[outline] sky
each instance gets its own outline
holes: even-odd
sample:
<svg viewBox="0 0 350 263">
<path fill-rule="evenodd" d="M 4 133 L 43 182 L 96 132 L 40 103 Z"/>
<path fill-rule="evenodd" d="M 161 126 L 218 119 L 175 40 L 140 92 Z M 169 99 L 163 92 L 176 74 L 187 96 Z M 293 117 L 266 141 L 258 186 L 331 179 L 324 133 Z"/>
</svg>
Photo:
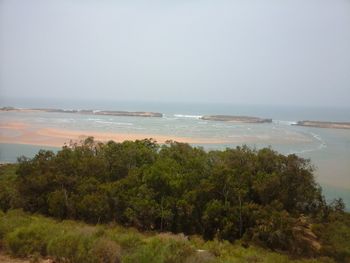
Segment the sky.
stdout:
<svg viewBox="0 0 350 263">
<path fill-rule="evenodd" d="M 0 0 L 0 104 L 5 105 L 10 99 L 63 99 L 133 101 L 206 102 L 244 104 L 334 106 L 349 106 L 350 96 L 350 0 L 189 0 L 185 1 L 129 0 L 122 1 L 102 0 Z"/>
</svg>

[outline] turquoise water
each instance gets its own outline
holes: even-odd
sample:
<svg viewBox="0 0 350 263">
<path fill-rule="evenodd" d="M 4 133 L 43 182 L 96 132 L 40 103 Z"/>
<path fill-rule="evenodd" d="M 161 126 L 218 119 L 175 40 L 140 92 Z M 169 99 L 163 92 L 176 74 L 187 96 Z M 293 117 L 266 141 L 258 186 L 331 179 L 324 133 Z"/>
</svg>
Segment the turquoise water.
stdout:
<svg viewBox="0 0 350 263">
<path fill-rule="evenodd" d="M 0 143 L 0 163 L 11 163 L 16 162 L 18 157 L 23 156 L 25 156 L 31 158 L 35 156 L 35 155 L 40 149 L 51 150 L 55 152 L 59 150 L 61 148 L 52 147 L 44 146 L 46 147 L 34 145 L 12 144 Z"/>
<path fill-rule="evenodd" d="M 155 111 L 164 113 L 164 118 L 147 118 L 85 115 L 62 113 L 34 113 L 0 112 L 0 121 L 5 123 L 14 121 L 29 123 L 35 127 L 48 127 L 65 129 L 122 133 L 165 135 L 171 137 L 199 138 L 213 140 L 221 143 L 212 144 L 208 143 L 199 145 L 207 149 L 221 149 L 246 144 L 254 148 L 270 147 L 285 154 L 295 153 L 305 158 L 310 158 L 316 169 L 315 173 L 317 180 L 323 187 L 328 198 L 342 197 L 350 208 L 350 130 L 322 129 L 296 126 L 290 125 L 295 121 L 308 119 L 315 120 L 350 121 L 350 110 L 338 108 L 331 109 L 327 108 L 252 106 L 247 106 L 220 104 L 198 104 L 184 103 L 180 104 L 172 103 L 145 103 L 109 102 L 101 103 L 85 102 L 65 103 L 50 105 L 44 105 L 50 102 L 37 102 L 37 105 L 14 105 L 24 107 L 49 107 L 79 109 L 97 109 Z M 200 120 L 200 116 L 206 114 L 223 114 L 246 115 L 269 118 L 273 118 L 273 123 L 261 124 L 238 124 Z M 14 162 L 19 155 L 31 157 L 42 147 L 25 145 L 7 144 L 0 144 L 0 162 Z M 44 147 L 54 150 L 58 148 Z"/>
</svg>

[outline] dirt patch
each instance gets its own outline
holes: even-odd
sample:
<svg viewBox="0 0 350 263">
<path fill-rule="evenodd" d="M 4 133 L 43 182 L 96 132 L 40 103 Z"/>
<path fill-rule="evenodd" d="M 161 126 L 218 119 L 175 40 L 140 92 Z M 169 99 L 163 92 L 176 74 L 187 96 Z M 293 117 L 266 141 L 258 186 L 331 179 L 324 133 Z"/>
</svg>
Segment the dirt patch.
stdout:
<svg viewBox="0 0 350 263">
<path fill-rule="evenodd" d="M 30 263 L 33 262 L 29 259 L 27 258 L 15 258 L 7 254 L 3 251 L 0 251 L 0 262 L 3 263 Z M 37 262 L 40 263 L 53 263 L 54 261 L 50 259 L 41 259 Z"/>
</svg>

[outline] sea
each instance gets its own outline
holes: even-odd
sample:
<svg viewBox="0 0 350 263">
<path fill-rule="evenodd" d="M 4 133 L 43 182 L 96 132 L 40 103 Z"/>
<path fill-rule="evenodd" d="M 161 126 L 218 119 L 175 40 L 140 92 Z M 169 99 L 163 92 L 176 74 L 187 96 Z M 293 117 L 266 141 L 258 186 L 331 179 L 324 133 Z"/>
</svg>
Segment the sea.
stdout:
<svg viewBox="0 0 350 263">
<path fill-rule="evenodd" d="M 251 105 L 240 105 L 228 103 L 160 102 L 101 101 L 57 100 L 8 100 L 6 105 L 2 101 L 0 107 L 9 106 L 24 108 L 88 109 L 98 110 L 150 111 L 163 113 L 163 118 L 157 118 L 90 115 L 71 114 L 67 113 L 25 112 L 0 112 L 0 122 L 16 121 L 29 123 L 40 126 L 65 129 L 140 134 L 154 134 L 178 137 L 209 139 L 218 143 L 210 143 L 194 144 L 207 150 L 222 149 L 244 145 L 257 149 L 269 147 L 284 154 L 296 154 L 301 157 L 310 159 L 315 169 L 315 176 L 317 181 L 321 186 L 327 200 L 342 198 L 349 212 L 350 208 L 350 130 L 304 127 L 293 125 L 300 120 L 337 121 L 350 122 L 350 108 L 334 107 L 327 107 Z M 59 150 L 59 148 L 43 146 L 0 143 L 0 162 L 16 162 L 19 156 L 33 157 L 40 149 Z M 272 123 L 254 124 L 240 124 L 203 120 L 199 118 L 204 115 L 216 115 L 218 114 L 249 116 L 253 116 L 265 118 L 272 118 Z"/>
</svg>

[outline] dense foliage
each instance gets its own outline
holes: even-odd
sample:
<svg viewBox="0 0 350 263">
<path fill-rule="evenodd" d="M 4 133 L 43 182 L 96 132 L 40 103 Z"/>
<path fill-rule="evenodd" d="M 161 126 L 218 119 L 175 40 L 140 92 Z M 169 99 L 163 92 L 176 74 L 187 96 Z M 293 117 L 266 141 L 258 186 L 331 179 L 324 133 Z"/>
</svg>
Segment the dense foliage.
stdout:
<svg viewBox="0 0 350 263">
<path fill-rule="evenodd" d="M 205 151 L 201 148 L 178 142 L 170 142 L 161 146 L 150 139 L 117 143 L 112 141 L 105 143 L 96 142 L 90 137 L 81 143 L 65 146 L 56 153 L 42 150 L 32 159 L 20 158 L 15 181 L 15 189 L 7 189 L 0 203 L 3 210 L 15 207 L 21 207 L 26 211 L 44 214 L 61 219 L 77 219 L 92 223 L 115 222 L 147 231 L 154 230 L 192 235 L 197 234 L 207 239 L 215 239 L 233 241 L 241 238 L 246 244 L 253 242 L 269 248 L 288 251 L 296 255 L 314 256 L 324 252 L 319 239 L 323 231 L 315 232 L 312 226 L 324 227 L 333 220 L 331 216 L 343 214 L 344 205 L 340 199 L 331 204 L 326 204 L 320 188 L 315 182 L 313 175 L 313 168 L 309 161 L 292 154 L 287 156 L 279 154 L 271 149 L 252 150 L 245 146 L 221 151 Z M 345 250 L 344 259 L 349 258 L 349 251 Z"/>
<path fill-rule="evenodd" d="M 299 263 L 314 263 L 318 262 L 335 263 L 332 259 L 326 257 L 315 259 L 293 259 L 283 254 L 266 250 L 252 245 L 248 248 L 243 248 L 239 242 L 232 244 L 226 241 L 205 241 L 197 236 L 186 237 L 182 234 L 160 233 L 148 233 L 144 234 L 134 229 L 126 228 L 113 224 L 92 226 L 80 222 L 68 220 L 58 222 L 52 219 L 37 215 L 31 215 L 19 210 L 10 210 L 5 213 L 0 213 L 0 244 L 4 250 L 14 256 L 21 257 L 30 257 L 32 262 L 38 262 L 40 257 L 49 258 L 54 262 L 75 263 L 181 263 L 233 263 L 242 262 L 253 263 L 257 262 L 264 263 L 288 262 Z M 42 262 L 52 262 L 47 259 Z"/>
</svg>

